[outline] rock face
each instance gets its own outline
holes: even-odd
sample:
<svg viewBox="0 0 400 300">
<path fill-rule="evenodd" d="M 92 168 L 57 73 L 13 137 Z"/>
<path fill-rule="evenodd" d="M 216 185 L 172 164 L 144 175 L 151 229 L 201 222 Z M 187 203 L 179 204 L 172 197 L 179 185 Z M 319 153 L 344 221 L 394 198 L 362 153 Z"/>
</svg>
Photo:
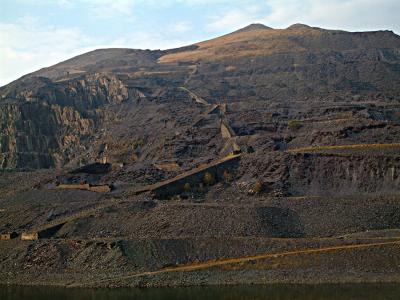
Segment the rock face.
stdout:
<svg viewBox="0 0 400 300">
<path fill-rule="evenodd" d="M 90 134 L 93 121 L 82 117 L 77 111 L 70 107 L 63 107 L 56 105 L 47 105 L 36 103 L 26 103 L 22 104 L 11 104 L 3 105 L 0 118 L 2 131 L 1 140 L 1 168 L 46 168 L 58 166 L 71 156 L 73 152 L 79 145 L 79 138 Z"/>
<path fill-rule="evenodd" d="M 45 78 L 29 78 L 21 83 L 17 82 L 6 89 L 1 103 L 0 122 L 1 133 L 0 138 L 0 147 L 1 151 L 0 164 L 2 168 L 39 168 L 60 167 L 85 148 L 80 141 L 90 139 L 98 129 L 107 114 L 104 110 L 105 105 L 121 103 L 128 98 L 128 90 L 114 75 L 93 74 L 65 83 L 55 83 Z"/>
</svg>

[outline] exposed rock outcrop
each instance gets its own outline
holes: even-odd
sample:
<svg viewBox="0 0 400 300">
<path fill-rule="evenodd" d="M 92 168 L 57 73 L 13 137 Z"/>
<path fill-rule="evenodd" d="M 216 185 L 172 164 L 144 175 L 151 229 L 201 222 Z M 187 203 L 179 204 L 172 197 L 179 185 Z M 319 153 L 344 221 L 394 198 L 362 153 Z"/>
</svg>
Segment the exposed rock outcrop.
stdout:
<svg viewBox="0 0 400 300">
<path fill-rule="evenodd" d="M 118 104 L 128 99 L 128 90 L 122 82 L 112 75 L 94 74 L 63 83 L 56 83 L 44 78 L 29 78 L 20 82 L 16 82 L 6 87 L 2 95 L 3 99 L 0 103 L 0 168 L 39 168 L 60 167 L 86 149 L 85 145 L 102 126 L 109 113 L 104 109 L 106 105 Z"/>
</svg>

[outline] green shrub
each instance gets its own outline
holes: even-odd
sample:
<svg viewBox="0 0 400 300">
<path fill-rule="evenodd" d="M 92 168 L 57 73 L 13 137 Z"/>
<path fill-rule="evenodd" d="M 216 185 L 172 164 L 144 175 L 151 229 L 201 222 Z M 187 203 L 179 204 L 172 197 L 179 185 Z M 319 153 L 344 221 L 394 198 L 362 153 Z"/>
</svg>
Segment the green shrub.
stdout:
<svg viewBox="0 0 400 300">
<path fill-rule="evenodd" d="M 207 186 L 213 185 L 215 182 L 215 180 L 214 175 L 208 172 L 207 171 L 204 175 L 203 179 L 203 183 Z"/>
<path fill-rule="evenodd" d="M 288 128 L 293 129 L 298 129 L 302 127 L 302 123 L 300 121 L 296 120 L 290 120 L 288 123 Z"/>
<path fill-rule="evenodd" d="M 186 182 L 188 183 L 185 183 L 183 188 L 184 192 L 189 192 L 191 189 L 192 188 L 190 183 Z"/>
<path fill-rule="evenodd" d="M 132 144 L 133 149 L 135 149 L 135 150 L 143 146 L 144 144 L 144 140 L 142 139 L 136 139 L 138 140 L 134 140 Z"/>
<path fill-rule="evenodd" d="M 203 183 L 199 183 L 199 185 L 197 187 L 196 191 L 199 193 L 204 193 L 205 191 L 204 184 Z"/>
</svg>

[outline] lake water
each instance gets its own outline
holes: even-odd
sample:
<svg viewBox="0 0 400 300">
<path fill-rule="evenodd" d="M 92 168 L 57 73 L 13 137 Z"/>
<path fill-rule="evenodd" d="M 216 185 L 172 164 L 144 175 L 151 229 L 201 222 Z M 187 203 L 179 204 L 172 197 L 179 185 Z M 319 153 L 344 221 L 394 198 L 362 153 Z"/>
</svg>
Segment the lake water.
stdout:
<svg viewBox="0 0 400 300">
<path fill-rule="evenodd" d="M 185 299 L 196 300 L 203 300 L 207 299 L 220 300 L 335 300 L 400 300 L 400 284 L 350 284 L 348 285 L 279 285 L 257 286 L 207 287 L 183 288 L 162 288 L 140 289 L 72 289 L 49 287 L 34 287 L 0 286 L 0 300 L 64 300 L 68 299 L 81 300 L 123 300 L 127 299 L 154 300 L 181 300 Z"/>
</svg>

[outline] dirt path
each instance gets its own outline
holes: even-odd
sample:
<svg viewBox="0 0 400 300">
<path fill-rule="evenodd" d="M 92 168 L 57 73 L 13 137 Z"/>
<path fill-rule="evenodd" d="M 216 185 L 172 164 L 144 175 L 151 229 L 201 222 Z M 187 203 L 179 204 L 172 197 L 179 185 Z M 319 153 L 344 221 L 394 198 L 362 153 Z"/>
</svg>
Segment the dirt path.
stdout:
<svg viewBox="0 0 400 300">
<path fill-rule="evenodd" d="M 198 103 L 205 105 L 210 105 L 207 101 L 193 92 L 188 89 L 184 87 L 180 87 L 180 89 L 186 92 Z"/>
<path fill-rule="evenodd" d="M 198 65 L 196 65 L 198 64 L 194 65 L 193 69 L 189 74 L 189 75 L 184 82 L 184 85 L 187 85 L 193 76 L 197 73 L 198 69 Z"/>
<path fill-rule="evenodd" d="M 84 218 L 92 214 L 96 214 L 104 209 L 116 204 L 124 200 L 111 199 L 105 203 L 99 204 L 94 206 L 72 214 L 68 216 L 58 218 L 47 223 L 34 229 L 31 230 L 34 231 L 42 231 L 58 225 L 64 224 L 69 222 L 78 220 L 79 219 Z"/>
<path fill-rule="evenodd" d="M 229 258 L 225 259 L 208 261 L 203 263 L 198 263 L 166 268 L 155 271 L 151 271 L 140 273 L 102 280 L 95 283 L 101 283 L 145 276 L 151 276 L 165 273 L 184 272 L 188 272 L 216 267 L 225 265 L 234 264 L 258 260 L 288 256 L 292 256 L 306 254 L 325 253 L 323 252 L 337 251 L 354 250 L 373 247 L 378 247 L 392 245 L 400 245 L 400 237 L 396 237 L 397 241 L 374 243 L 370 243 L 351 245 L 333 246 L 315 249 L 307 249 L 275 253 L 269 253 L 252 256 L 248 256 L 235 258 Z"/>
</svg>

